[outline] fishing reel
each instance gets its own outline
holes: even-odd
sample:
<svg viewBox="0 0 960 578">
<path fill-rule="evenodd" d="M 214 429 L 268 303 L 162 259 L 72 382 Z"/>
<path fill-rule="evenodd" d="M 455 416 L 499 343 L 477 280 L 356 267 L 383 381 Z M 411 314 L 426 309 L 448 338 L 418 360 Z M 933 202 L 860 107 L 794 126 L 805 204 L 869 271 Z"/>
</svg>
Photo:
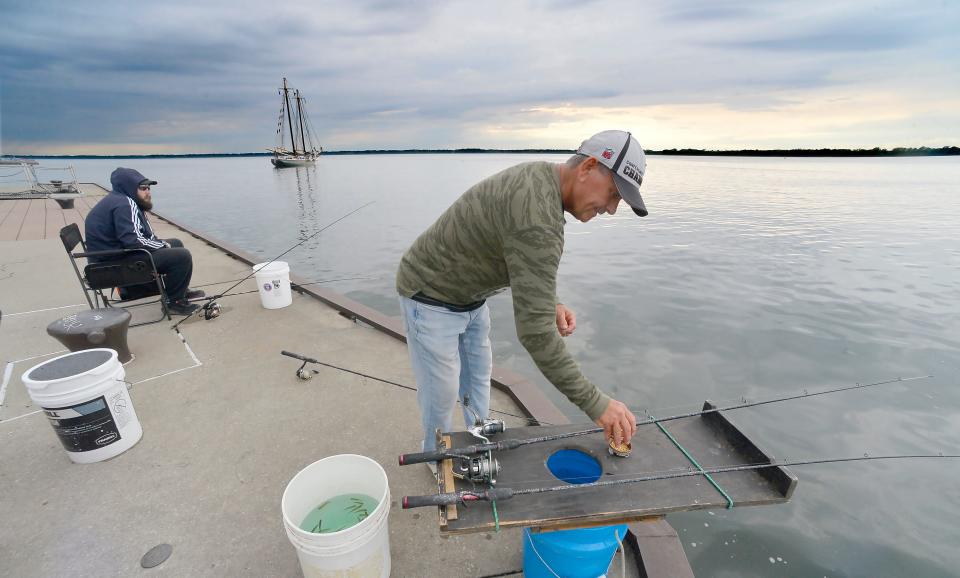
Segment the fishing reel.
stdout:
<svg viewBox="0 0 960 578">
<path fill-rule="evenodd" d="M 488 436 L 505 432 L 506 427 L 503 420 L 487 418 L 487 419 L 477 420 L 473 427 L 469 428 L 468 432 L 475 437 L 489 443 Z"/>
<path fill-rule="evenodd" d="M 504 432 L 506 428 L 503 420 L 484 418 L 470 405 L 470 401 L 468 396 L 464 396 L 463 403 L 464 408 L 473 416 L 473 426 L 466 429 L 470 434 L 488 444 L 489 442 L 488 436 Z"/>
<path fill-rule="evenodd" d="M 211 320 L 220 316 L 222 312 L 222 308 L 218 302 L 214 301 L 209 301 L 200 308 L 199 316 L 206 320 Z"/>
<path fill-rule="evenodd" d="M 296 375 L 300 380 L 305 381 L 312 379 L 314 375 L 320 373 L 316 370 L 312 369 L 307 369 L 306 366 L 308 362 L 305 361 L 296 371 Z"/>
<path fill-rule="evenodd" d="M 498 460 L 492 456 L 492 451 L 487 451 L 475 456 L 464 456 L 459 458 L 454 475 L 460 478 L 479 484 L 495 485 L 500 471 L 500 465 Z"/>
</svg>

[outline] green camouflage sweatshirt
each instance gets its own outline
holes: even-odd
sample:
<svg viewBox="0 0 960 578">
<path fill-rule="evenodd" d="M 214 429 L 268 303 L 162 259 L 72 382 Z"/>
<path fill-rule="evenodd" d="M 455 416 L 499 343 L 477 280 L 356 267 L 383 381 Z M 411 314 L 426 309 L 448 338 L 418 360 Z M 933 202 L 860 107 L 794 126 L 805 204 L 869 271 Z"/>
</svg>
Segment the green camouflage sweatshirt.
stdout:
<svg viewBox="0 0 960 578">
<path fill-rule="evenodd" d="M 556 278 L 564 242 L 564 219 L 558 171 L 553 163 L 532 161 L 509 168 L 474 185 L 443 213 L 433 225 L 420 235 L 402 257 L 397 276 L 397 290 L 407 298 L 418 292 L 447 303 L 463 305 L 485 299 L 508 287 L 512 290 L 517 336 L 547 379 L 594 421 L 606 410 L 609 398 L 584 376 L 568 352 L 556 326 Z"/>
</svg>

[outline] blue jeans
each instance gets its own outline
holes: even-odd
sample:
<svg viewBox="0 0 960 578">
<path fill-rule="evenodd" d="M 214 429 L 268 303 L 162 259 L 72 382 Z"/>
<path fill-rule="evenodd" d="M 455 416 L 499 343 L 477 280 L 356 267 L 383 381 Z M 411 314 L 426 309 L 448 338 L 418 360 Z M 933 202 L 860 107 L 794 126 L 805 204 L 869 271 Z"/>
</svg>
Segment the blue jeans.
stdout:
<svg viewBox="0 0 960 578">
<path fill-rule="evenodd" d="M 425 452 L 436 448 L 435 430 L 451 431 L 453 413 L 458 399 L 467 398 L 470 407 L 482 418 L 488 417 L 492 368 L 492 351 L 489 337 L 490 327 L 489 309 L 486 304 L 471 312 L 454 312 L 441 307 L 421 303 L 402 296 L 400 300 L 411 363 L 418 388 L 417 395 L 424 435 L 422 445 Z M 474 415 L 465 408 L 462 413 L 468 427 L 474 423 Z"/>
</svg>

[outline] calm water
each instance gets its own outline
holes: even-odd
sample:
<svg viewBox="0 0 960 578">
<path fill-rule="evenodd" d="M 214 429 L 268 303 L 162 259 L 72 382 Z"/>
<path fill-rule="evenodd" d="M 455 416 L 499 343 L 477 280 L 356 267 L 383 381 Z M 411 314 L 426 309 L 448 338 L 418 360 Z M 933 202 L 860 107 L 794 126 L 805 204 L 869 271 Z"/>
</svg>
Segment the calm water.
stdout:
<svg viewBox="0 0 960 578">
<path fill-rule="evenodd" d="M 775 159 L 651 157 L 643 191 L 651 216 L 640 220 L 627 211 L 586 224 L 570 220 L 559 282 L 559 297 L 578 313 L 578 330 L 567 342 L 588 377 L 633 407 L 662 415 L 700 408 L 704 399 L 734 402 L 741 396 L 756 399 L 816 389 L 928 374 L 935 378 L 734 412 L 733 418 L 750 436 L 779 458 L 960 451 L 960 241 L 960 159 Z M 274 170 L 266 158 L 243 159 L 76 161 L 80 179 L 107 183 L 111 169 L 123 163 L 161 182 L 153 191 L 157 210 L 268 260 L 326 223 L 372 199 L 377 202 L 286 256 L 296 273 L 315 280 L 364 276 L 363 280 L 332 282 L 330 287 L 392 315 L 399 314 L 392 279 L 401 252 L 461 193 L 475 181 L 517 162 L 565 157 L 499 155 L 327 156 L 313 168 Z M 808 466 L 793 469 L 801 480 L 791 504 L 670 516 L 698 576 L 958 576 L 960 565 L 960 460 Z M 572 417 L 581 415 L 544 382 L 515 339 L 509 295 L 493 298 L 495 361 L 540 382 Z"/>
</svg>

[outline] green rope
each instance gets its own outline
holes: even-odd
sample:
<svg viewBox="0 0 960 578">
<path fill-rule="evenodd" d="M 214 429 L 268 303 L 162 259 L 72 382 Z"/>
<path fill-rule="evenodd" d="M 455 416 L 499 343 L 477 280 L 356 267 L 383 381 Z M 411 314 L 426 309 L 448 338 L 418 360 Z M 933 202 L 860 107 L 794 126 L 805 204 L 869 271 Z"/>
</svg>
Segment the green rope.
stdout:
<svg viewBox="0 0 960 578">
<path fill-rule="evenodd" d="M 690 453 L 672 436 L 660 422 L 655 422 L 658 427 L 698 470 L 703 473 L 704 476 L 713 486 L 727 501 L 727 509 L 734 508 L 734 501 L 720 486 L 711 476 L 704 471 L 704 469 Z"/>
<path fill-rule="evenodd" d="M 491 502 L 493 515 L 495 523 L 495 532 L 498 533 L 500 532 L 500 528 L 499 519 L 498 513 L 496 505 L 496 500 L 492 500 Z"/>
</svg>

